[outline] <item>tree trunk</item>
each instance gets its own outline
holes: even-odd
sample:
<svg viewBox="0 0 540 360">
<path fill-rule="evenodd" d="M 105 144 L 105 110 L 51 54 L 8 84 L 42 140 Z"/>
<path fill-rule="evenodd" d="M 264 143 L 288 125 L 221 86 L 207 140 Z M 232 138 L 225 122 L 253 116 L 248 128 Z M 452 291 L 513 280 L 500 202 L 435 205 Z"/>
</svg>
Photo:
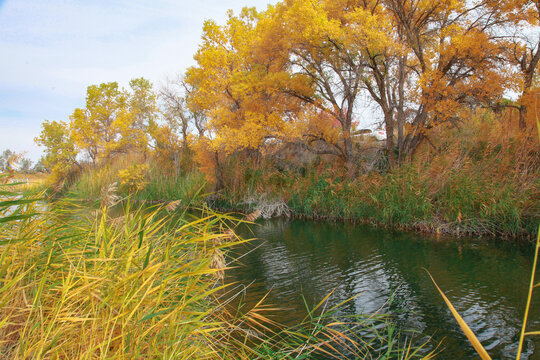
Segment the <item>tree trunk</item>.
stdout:
<svg viewBox="0 0 540 360">
<path fill-rule="evenodd" d="M 223 171 L 221 165 L 219 161 L 219 156 L 217 150 L 215 153 L 214 151 L 215 168 L 215 172 L 216 182 L 214 187 L 214 191 L 217 192 L 224 188 L 224 184 Z"/>
<path fill-rule="evenodd" d="M 403 154 L 404 130 L 405 121 L 404 104 L 404 98 L 405 74 L 406 56 L 401 56 L 399 60 L 399 65 L 398 94 L 397 115 L 398 137 L 397 141 L 398 149 L 398 159 L 400 163 L 404 155 Z"/>
<path fill-rule="evenodd" d="M 533 85 L 533 80 L 535 76 L 537 67 L 540 62 L 540 38 L 536 46 L 536 50 L 532 57 L 527 67 L 526 63 L 526 59 L 525 55 L 522 61 L 525 62 L 521 64 L 522 71 L 524 72 L 524 87 L 521 98 L 521 104 L 519 114 L 519 126 L 520 130 L 526 130 L 526 120 L 527 108 L 523 101 L 525 99 Z M 540 11 L 540 5 L 537 5 L 538 10 Z"/>
<path fill-rule="evenodd" d="M 344 139 L 344 153 L 345 151 L 344 157 L 347 173 L 348 178 L 352 179 L 356 177 L 356 167 L 354 161 L 354 155 L 352 142 L 351 138 L 350 133 L 348 134 L 344 134 L 345 138 Z"/>
<path fill-rule="evenodd" d="M 182 134 L 183 138 L 182 143 L 184 150 L 187 151 L 189 150 L 188 139 L 188 131 L 187 127 L 182 127 Z"/>
<path fill-rule="evenodd" d="M 519 108 L 519 129 L 523 131 L 526 129 L 526 119 L 527 109 L 526 105 L 522 104 L 521 105 Z"/>
<path fill-rule="evenodd" d="M 412 134 L 408 134 L 404 142 L 403 157 L 400 161 L 404 161 L 406 158 L 409 159 L 412 157 L 422 142 L 424 138 L 424 135 L 422 133 L 418 133 L 413 135 Z"/>
<path fill-rule="evenodd" d="M 384 116 L 385 120 L 386 140 L 386 148 L 388 156 L 389 166 L 391 168 L 393 168 L 395 164 L 394 147 L 394 138 L 393 136 L 394 128 L 392 112 L 386 112 Z"/>
</svg>

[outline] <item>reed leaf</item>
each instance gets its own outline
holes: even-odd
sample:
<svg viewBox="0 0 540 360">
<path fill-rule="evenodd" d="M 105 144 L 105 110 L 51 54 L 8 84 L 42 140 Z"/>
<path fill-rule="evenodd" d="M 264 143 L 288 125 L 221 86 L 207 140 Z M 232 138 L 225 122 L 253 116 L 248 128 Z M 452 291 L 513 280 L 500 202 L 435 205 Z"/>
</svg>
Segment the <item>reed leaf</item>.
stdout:
<svg viewBox="0 0 540 360">
<path fill-rule="evenodd" d="M 2 218 L 0 218 L 0 224 L 3 223 L 4 223 L 17 220 L 22 220 L 30 218 L 34 216 L 38 215 L 38 213 L 30 213 L 32 214 L 14 215 L 6 216 Z"/>
<path fill-rule="evenodd" d="M 530 281 L 524 317 L 523 321 L 522 326 L 516 359 L 518 360 L 520 359 L 523 347 L 524 339 L 526 335 L 526 329 L 529 313 L 533 292 L 535 286 L 534 284 L 538 258 L 540 247 L 540 225 L 539 225 L 534 257 L 533 264 Z"/>
<path fill-rule="evenodd" d="M 439 287 L 434 279 L 427 269 L 426 271 L 436 287 L 444 301 L 461 328 L 467 338 L 478 354 L 482 360 L 491 360 L 491 358 L 474 333 L 463 319 L 459 314 L 450 301 Z"/>
</svg>

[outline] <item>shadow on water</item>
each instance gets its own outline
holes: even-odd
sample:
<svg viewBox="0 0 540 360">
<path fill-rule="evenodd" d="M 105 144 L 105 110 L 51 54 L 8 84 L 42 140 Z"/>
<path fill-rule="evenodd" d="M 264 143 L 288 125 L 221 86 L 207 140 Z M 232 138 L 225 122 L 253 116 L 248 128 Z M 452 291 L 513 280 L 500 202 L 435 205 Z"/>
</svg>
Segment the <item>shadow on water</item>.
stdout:
<svg viewBox="0 0 540 360">
<path fill-rule="evenodd" d="M 439 359 L 477 359 L 474 350 L 468 343 L 425 271 L 429 270 L 494 359 L 507 359 L 515 357 L 532 264 L 533 246 L 519 246 L 515 244 L 469 239 L 440 238 L 417 234 L 394 232 L 351 224 L 316 223 L 308 221 L 277 219 L 240 229 L 239 233 L 245 237 L 257 237 L 255 241 L 237 248 L 233 257 L 244 255 L 226 275 L 226 282 L 253 283 L 247 290 L 245 302 L 253 304 L 270 291 L 267 302 L 285 309 L 273 317 L 282 323 L 292 325 L 306 315 L 304 299 L 311 308 L 335 288 L 332 300 L 334 304 L 356 295 L 341 311 L 345 314 L 372 313 L 381 308 L 392 315 L 400 328 L 418 330 L 426 338 L 431 335 L 434 346 L 442 340 L 444 349 Z M 529 319 L 529 329 L 540 330 L 540 296 L 536 295 Z M 532 339 L 527 339 L 523 359 L 540 359 L 540 349 L 536 349 Z M 394 299 L 388 307 L 388 299 L 393 295 Z"/>
</svg>

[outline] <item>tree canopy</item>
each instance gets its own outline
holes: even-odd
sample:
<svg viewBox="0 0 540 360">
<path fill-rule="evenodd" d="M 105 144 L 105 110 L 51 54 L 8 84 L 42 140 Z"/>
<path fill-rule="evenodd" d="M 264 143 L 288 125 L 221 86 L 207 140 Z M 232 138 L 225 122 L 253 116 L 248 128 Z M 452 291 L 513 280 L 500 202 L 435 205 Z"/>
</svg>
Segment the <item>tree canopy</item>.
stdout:
<svg viewBox="0 0 540 360">
<path fill-rule="evenodd" d="M 229 11 L 226 22 L 221 25 L 211 20 L 205 22 L 200 46 L 194 57 L 196 63 L 174 81 L 168 81 L 156 94 L 149 80 L 142 78 L 132 80 L 126 90 L 114 82 L 88 86 L 85 107 L 75 109 L 68 122 L 44 122 L 42 134 L 35 140 L 47 149 L 43 165 L 64 167 L 86 158 L 94 164 L 106 161 L 115 155 L 135 151 L 146 153 L 153 151 L 177 162 L 178 151 L 194 149 L 203 163 L 217 162 L 220 155 L 242 150 L 259 150 L 268 141 L 294 142 L 318 154 L 337 155 L 349 168 L 354 170 L 355 156 L 353 136 L 363 107 L 374 107 L 386 131 L 386 153 L 391 166 L 406 160 L 429 135 L 431 130 L 445 123 L 458 124 L 464 110 L 476 107 L 516 107 L 520 114 L 519 126 L 525 129 L 527 109 L 538 92 L 538 71 L 540 59 L 540 4 L 532 0 L 433 0 L 284 0 L 261 11 L 246 7 L 237 15 Z M 503 101 L 503 96 L 511 92 L 520 94 L 516 102 Z"/>
</svg>

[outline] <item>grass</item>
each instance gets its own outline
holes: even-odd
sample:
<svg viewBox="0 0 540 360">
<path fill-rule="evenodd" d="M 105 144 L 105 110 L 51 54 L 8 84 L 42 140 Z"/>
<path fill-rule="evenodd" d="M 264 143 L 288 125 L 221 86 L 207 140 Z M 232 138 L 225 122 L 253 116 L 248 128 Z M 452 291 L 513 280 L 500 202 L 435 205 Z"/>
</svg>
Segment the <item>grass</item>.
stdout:
<svg viewBox="0 0 540 360">
<path fill-rule="evenodd" d="M 267 315 L 277 309 L 261 302 L 254 307 L 240 312 L 227 305 L 235 293 L 219 280 L 224 269 L 226 248 L 245 241 L 236 237 L 232 228 L 237 220 L 205 210 L 199 218 L 191 218 L 184 214 L 172 215 L 163 208 L 143 209 L 127 201 L 117 209 L 110 209 L 116 197 L 110 193 L 97 209 L 89 209 L 65 200 L 44 203 L 43 194 L 20 193 L 8 185 L 0 188 L 0 357 L 7 359 L 130 359 L 138 358 L 201 359 L 301 359 L 318 357 L 404 359 L 430 357 L 399 336 L 385 317 L 378 315 L 340 319 L 333 316 L 335 308 L 327 309 L 326 301 L 321 302 L 298 327 L 285 328 L 271 321 Z"/>
<path fill-rule="evenodd" d="M 219 289 L 208 275 L 216 271 L 208 266 L 209 243 L 221 235 L 210 232 L 198 223 L 184 224 L 176 234 L 160 233 L 165 223 L 156 218 L 157 213 L 144 214 L 138 210 L 127 209 L 121 217 L 110 218 L 106 206 L 93 214 L 70 215 L 77 210 L 64 204 L 53 204 L 54 211 L 48 211 L 43 217 L 37 204 L 23 198 L 17 200 L 22 208 L 14 213 L 36 214 L 29 218 L 3 224 L 1 273 L 3 286 L 0 297 L 2 325 L 0 331 L 2 358 L 110 358 L 173 357 L 190 358 L 194 353 L 206 357 L 219 350 L 212 339 L 220 324 L 211 316 L 213 308 L 207 304 L 209 296 Z"/>
<path fill-rule="evenodd" d="M 149 170 L 147 183 L 144 189 L 134 194 L 134 199 L 161 201 L 169 201 L 180 200 L 185 204 L 189 203 L 201 189 L 205 183 L 204 175 L 197 171 L 182 173 L 178 173 L 171 176 L 164 174 L 155 167 L 153 167 Z"/>
<path fill-rule="evenodd" d="M 537 231 L 536 244 L 534 252 L 534 258 L 526 301 L 526 305 L 519 339 L 518 348 L 516 354 L 516 359 L 520 360 L 521 358 L 523 347 L 525 336 L 536 336 L 540 335 L 540 331 L 527 331 L 527 325 L 534 289 L 540 287 L 540 283 L 536 283 L 535 276 L 538 263 L 538 258 L 540 250 L 540 225 L 537 225 Z M 464 320 L 456 310 L 451 302 L 437 284 L 434 278 L 427 272 L 438 291 L 469 341 L 476 351 L 482 360 L 491 360 L 490 355 Z M 537 114 L 536 119 L 536 127 L 540 141 L 540 120 Z"/>
<path fill-rule="evenodd" d="M 244 204 L 246 197 L 257 198 L 264 197 L 284 200 L 296 216 L 316 218 L 357 220 L 377 225 L 463 235 L 484 235 L 532 238 L 540 211 L 537 192 L 540 184 L 540 180 L 535 180 L 528 188 L 520 187 L 516 184 L 471 170 L 450 171 L 437 177 L 429 175 L 431 164 L 420 168 L 413 164 L 382 174 L 371 173 L 363 175 L 352 181 L 335 175 L 330 169 L 303 175 L 296 173 L 282 173 L 281 177 L 288 177 L 283 187 L 273 187 L 270 181 L 271 175 L 261 176 L 258 184 L 233 192 L 226 189 L 221 193 L 221 198 L 216 200 L 217 208 L 254 210 Z M 257 192 L 257 188 L 265 189 L 260 193 Z M 267 169 L 269 174 L 275 170 Z"/>
<path fill-rule="evenodd" d="M 528 239 L 533 241 L 540 216 L 540 156 L 537 138 L 517 129 L 511 121 L 485 110 L 478 110 L 457 126 L 434 128 L 426 141 L 412 160 L 394 169 L 361 173 L 354 179 L 346 178 L 343 166 L 333 158 L 316 158 L 308 168 L 296 163 L 294 156 L 289 159 L 267 157 L 258 163 L 233 157 L 224 166 L 227 170 L 226 186 L 216 202 L 224 208 L 242 209 L 245 197 L 284 200 L 296 215 L 303 217 L 355 220 L 385 226 L 462 235 L 481 235 Z"/>
<path fill-rule="evenodd" d="M 211 205 L 223 210 L 252 211 L 266 204 L 283 204 L 288 210 L 282 213 L 317 219 L 345 219 L 398 228 L 469 236 L 482 235 L 502 237 L 533 239 L 540 214 L 540 156 L 537 139 L 521 132 L 501 116 L 479 109 L 458 127 L 436 128 L 429 134 L 430 138 L 418 151 L 413 160 L 395 169 L 362 173 L 354 179 L 348 178 L 342 165 L 334 159 L 318 157 L 309 165 L 295 164 L 294 159 L 283 158 L 273 159 L 270 153 L 256 159 L 244 153 L 234 154 L 221 160 L 224 188 L 211 197 Z M 171 163 L 135 154 L 126 154 L 117 157 L 96 168 L 87 167 L 76 180 L 66 181 L 72 197 L 89 200 L 100 200 L 103 189 L 117 182 L 120 195 L 140 201 L 178 201 L 185 206 L 198 194 L 214 190 L 197 168 L 192 157 L 185 157 L 182 164 L 173 169 Z M 205 199 L 201 197 L 195 205 L 202 205 Z"/>
<path fill-rule="evenodd" d="M 125 169 L 131 167 L 130 162 L 135 160 L 129 156 L 97 168 L 87 167 L 73 184 L 68 187 L 68 197 L 92 201 L 97 201 L 101 199 L 103 190 L 115 183 L 117 184 L 119 195 L 123 197 L 129 197 L 134 200 L 142 201 L 166 202 L 179 200 L 184 204 L 201 205 L 200 203 L 196 204 L 192 201 L 205 185 L 204 175 L 196 170 L 186 172 L 178 170 L 171 173 L 162 171 L 157 164 L 150 161 L 144 163 L 143 178 L 137 179 L 139 187 L 123 183 L 122 178 L 119 174 Z"/>
<path fill-rule="evenodd" d="M 27 174 L 17 173 L 11 174 L 7 173 L 3 174 L 0 173 L 0 177 L 4 183 L 17 183 L 15 188 L 20 191 L 28 190 L 33 189 L 46 189 L 46 182 L 47 174 L 43 173 L 35 173 Z"/>
</svg>

